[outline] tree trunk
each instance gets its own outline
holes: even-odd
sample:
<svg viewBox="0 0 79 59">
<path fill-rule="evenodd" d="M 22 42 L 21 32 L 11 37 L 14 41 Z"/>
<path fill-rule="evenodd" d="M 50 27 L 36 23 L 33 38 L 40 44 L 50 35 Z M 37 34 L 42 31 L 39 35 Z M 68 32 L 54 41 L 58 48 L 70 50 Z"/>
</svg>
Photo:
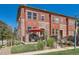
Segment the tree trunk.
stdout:
<svg viewBox="0 0 79 59">
<path fill-rule="evenodd" d="M 2 47 L 3 45 L 3 37 L 2 39 Z"/>
</svg>

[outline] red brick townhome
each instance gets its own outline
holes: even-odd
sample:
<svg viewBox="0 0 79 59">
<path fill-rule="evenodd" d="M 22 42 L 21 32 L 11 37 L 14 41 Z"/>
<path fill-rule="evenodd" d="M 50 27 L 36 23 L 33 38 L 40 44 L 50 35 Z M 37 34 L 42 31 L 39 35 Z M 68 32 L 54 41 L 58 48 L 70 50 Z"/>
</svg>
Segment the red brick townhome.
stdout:
<svg viewBox="0 0 79 59">
<path fill-rule="evenodd" d="M 67 16 L 60 14 L 51 12 L 44 10 L 39 9 L 26 6 L 20 6 L 18 10 L 17 18 L 18 26 L 18 35 L 22 42 L 23 41 L 28 42 L 29 40 L 28 35 L 29 37 L 29 33 L 33 33 L 33 32 L 37 34 L 39 36 L 43 35 L 42 34 L 43 29 L 44 31 L 45 33 L 46 31 L 47 37 L 52 36 L 57 36 L 58 40 L 59 39 L 70 36 L 74 36 L 75 26 L 75 20 L 76 18 L 68 16 Z"/>
</svg>

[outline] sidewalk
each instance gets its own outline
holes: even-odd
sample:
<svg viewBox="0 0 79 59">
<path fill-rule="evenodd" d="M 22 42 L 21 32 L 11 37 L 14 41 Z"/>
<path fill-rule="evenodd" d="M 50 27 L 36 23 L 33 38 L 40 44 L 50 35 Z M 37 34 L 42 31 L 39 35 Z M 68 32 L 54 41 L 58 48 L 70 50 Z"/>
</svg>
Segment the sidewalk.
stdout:
<svg viewBox="0 0 79 59">
<path fill-rule="evenodd" d="M 11 55 L 32 55 L 44 53 L 53 52 L 66 50 L 70 49 L 74 49 L 74 47 L 64 47 L 66 48 L 62 48 L 50 49 L 46 50 L 38 51 L 27 52 L 23 53 L 13 54 Z M 79 48 L 79 47 L 75 47 L 78 48 Z"/>
<path fill-rule="evenodd" d="M 7 55 L 11 54 L 11 50 L 10 49 L 12 48 L 8 47 L 4 47 L 6 48 L 1 48 L 0 51 L 0 55 Z"/>
</svg>

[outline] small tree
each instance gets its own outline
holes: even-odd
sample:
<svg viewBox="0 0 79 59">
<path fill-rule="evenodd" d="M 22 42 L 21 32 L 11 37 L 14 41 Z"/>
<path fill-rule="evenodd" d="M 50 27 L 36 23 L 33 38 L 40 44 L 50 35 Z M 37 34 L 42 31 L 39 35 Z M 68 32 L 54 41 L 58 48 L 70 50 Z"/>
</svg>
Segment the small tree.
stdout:
<svg viewBox="0 0 79 59">
<path fill-rule="evenodd" d="M 0 40 L 2 41 L 2 45 L 4 45 L 3 41 L 6 40 L 10 40 L 11 39 L 13 34 L 10 27 L 6 24 L 4 22 L 0 21 Z"/>
<path fill-rule="evenodd" d="M 12 32 L 11 32 L 9 28 L 8 30 L 8 27 L 4 25 L 0 28 L 0 40 L 2 40 L 2 46 L 3 44 L 4 46 L 3 41 L 6 40 L 8 41 L 9 39 L 9 42 L 12 37 Z"/>
<path fill-rule="evenodd" d="M 2 41 L 2 47 L 3 45 L 3 41 L 5 37 L 5 28 L 3 26 L 0 30 L 0 38 Z"/>
<path fill-rule="evenodd" d="M 7 42 L 10 42 L 6 44 L 8 45 L 12 45 L 13 41 L 13 33 L 11 31 L 7 31 L 5 38 L 7 39 Z"/>
</svg>

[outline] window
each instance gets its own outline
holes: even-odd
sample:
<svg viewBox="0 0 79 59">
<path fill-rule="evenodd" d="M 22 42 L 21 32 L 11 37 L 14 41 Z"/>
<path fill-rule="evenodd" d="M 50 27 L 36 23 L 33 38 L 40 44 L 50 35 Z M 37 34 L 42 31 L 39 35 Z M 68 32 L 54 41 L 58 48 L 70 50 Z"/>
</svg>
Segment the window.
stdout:
<svg viewBox="0 0 79 59">
<path fill-rule="evenodd" d="M 52 22 L 57 23 L 59 23 L 59 18 L 57 17 L 52 17 Z"/>
<path fill-rule="evenodd" d="M 42 22 L 43 20 L 44 22 L 45 16 L 42 15 L 41 18 Z"/>
<path fill-rule="evenodd" d="M 59 18 L 56 17 L 55 20 L 56 23 L 59 23 Z"/>
<path fill-rule="evenodd" d="M 58 35 L 58 29 L 52 29 L 52 33 L 53 37 L 54 35 Z"/>
<path fill-rule="evenodd" d="M 32 13 L 31 12 L 27 12 L 28 19 L 31 19 L 32 17 Z"/>
<path fill-rule="evenodd" d="M 52 34 L 54 34 L 54 29 L 52 29 Z"/>
<path fill-rule="evenodd" d="M 54 17 L 52 17 L 52 22 L 56 22 L 54 20 Z"/>
<path fill-rule="evenodd" d="M 69 21 L 69 25 L 75 25 L 75 21 L 71 21 L 70 23 Z"/>
<path fill-rule="evenodd" d="M 33 27 L 30 26 L 28 26 L 28 30 L 29 30 Z"/>
<path fill-rule="evenodd" d="M 58 29 L 56 29 L 56 34 L 58 34 Z"/>
<path fill-rule="evenodd" d="M 37 19 L 37 13 L 33 13 L 33 19 Z"/>
</svg>

